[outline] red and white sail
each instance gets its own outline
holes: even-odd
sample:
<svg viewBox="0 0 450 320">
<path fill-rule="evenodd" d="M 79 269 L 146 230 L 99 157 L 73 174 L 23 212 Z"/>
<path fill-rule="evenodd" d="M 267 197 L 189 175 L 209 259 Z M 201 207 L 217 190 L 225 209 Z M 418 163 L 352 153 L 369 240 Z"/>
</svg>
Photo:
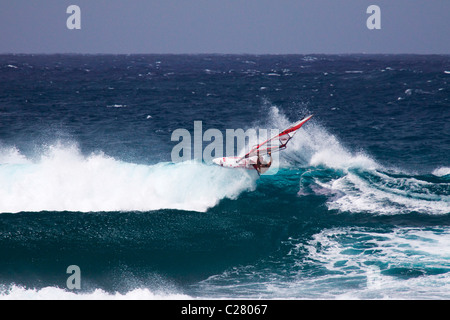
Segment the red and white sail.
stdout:
<svg viewBox="0 0 450 320">
<path fill-rule="evenodd" d="M 293 138 L 295 134 L 301 127 L 305 123 L 312 118 L 312 115 L 299 121 L 290 127 L 286 129 L 277 135 L 261 143 L 254 147 L 245 155 L 238 160 L 242 160 L 263 154 L 276 152 L 285 149 L 288 142 Z"/>
</svg>

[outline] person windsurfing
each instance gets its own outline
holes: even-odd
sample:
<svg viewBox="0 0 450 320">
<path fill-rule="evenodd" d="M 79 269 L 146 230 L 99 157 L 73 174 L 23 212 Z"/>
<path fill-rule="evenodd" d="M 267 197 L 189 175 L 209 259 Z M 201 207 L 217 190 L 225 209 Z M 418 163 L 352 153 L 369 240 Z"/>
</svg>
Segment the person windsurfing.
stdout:
<svg viewBox="0 0 450 320">
<path fill-rule="evenodd" d="M 272 163 L 272 158 L 270 150 L 267 154 L 268 155 L 269 160 L 265 159 L 265 156 L 266 154 L 261 154 L 258 152 L 257 158 L 257 162 L 254 166 L 255 169 L 257 170 L 259 174 L 262 174 L 266 172 L 270 167 Z"/>
<path fill-rule="evenodd" d="M 226 157 L 214 158 L 212 162 L 223 167 L 236 168 L 255 169 L 258 173 L 260 175 L 268 171 L 272 164 L 272 160 L 271 153 L 286 149 L 287 143 L 293 138 L 296 133 L 307 121 L 311 119 L 312 115 L 311 115 L 297 122 L 273 137 L 255 146 L 247 153 L 243 156 L 235 157 L 236 156 Z"/>
</svg>

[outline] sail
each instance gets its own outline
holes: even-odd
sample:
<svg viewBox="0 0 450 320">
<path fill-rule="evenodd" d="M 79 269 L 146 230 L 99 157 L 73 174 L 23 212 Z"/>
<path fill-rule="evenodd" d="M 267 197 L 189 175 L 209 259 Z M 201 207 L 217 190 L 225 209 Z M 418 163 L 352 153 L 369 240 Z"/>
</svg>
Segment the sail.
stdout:
<svg viewBox="0 0 450 320">
<path fill-rule="evenodd" d="M 257 156 L 261 154 L 265 154 L 269 152 L 271 153 L 279 151 L 285 149 L 287 144 L 293 137 L 297 131 L 305 123 L 312 118 L 312 115 L 299 121 L 290 127 L 286 129 L 277 135 L 252 148 L 248 153 L 238 160 L 242 160 L 250 157 Z"/>
</svg>

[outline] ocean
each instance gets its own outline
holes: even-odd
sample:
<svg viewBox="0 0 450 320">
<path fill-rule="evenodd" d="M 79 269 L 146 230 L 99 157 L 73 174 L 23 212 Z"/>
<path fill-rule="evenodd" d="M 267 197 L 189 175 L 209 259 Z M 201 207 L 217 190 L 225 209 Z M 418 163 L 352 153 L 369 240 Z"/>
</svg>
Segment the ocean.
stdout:
<svg viewBox="0 0 450 320">
<path fill-rule="evenodd" d="M 0 55 L 0 299 L 450 299 L 450 55 L 67 55 Z M 280 154 L 276 173 L 258 176 L 253 170 L 223 168 L 196 158 L 172 162 L 173 132 L 181 128 L 194 135 L 194 121 L 201 121 L 203 132 L 212 128 L 224 133 L 230 129 L 284 128 L 313 113 L 314 117 L 303 126 Z M 68 272 L 68 266 L 78 266 L 79 273 Z M 80 289 L 68 286 L 74 279 Z"/>
</svg>

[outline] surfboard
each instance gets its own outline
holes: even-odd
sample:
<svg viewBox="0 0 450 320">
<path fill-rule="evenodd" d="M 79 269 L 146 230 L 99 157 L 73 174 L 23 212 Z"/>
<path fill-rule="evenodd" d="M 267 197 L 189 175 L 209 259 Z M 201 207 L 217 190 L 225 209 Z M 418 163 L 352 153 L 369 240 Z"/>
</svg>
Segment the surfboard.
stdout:
<svg viewBox="0 0 450 320">
<path fill-rule="evenodd" d="M 225 157 L 212 159 L 214 163 L 223 167 L 234 168 L 254 169 L 253 165 L 256 165 L 257 161 L 257 156 L 245 159 L 241 159 L 241 157 L 234 157 L 230 156 L 232 157 Z"/>
</svg>

